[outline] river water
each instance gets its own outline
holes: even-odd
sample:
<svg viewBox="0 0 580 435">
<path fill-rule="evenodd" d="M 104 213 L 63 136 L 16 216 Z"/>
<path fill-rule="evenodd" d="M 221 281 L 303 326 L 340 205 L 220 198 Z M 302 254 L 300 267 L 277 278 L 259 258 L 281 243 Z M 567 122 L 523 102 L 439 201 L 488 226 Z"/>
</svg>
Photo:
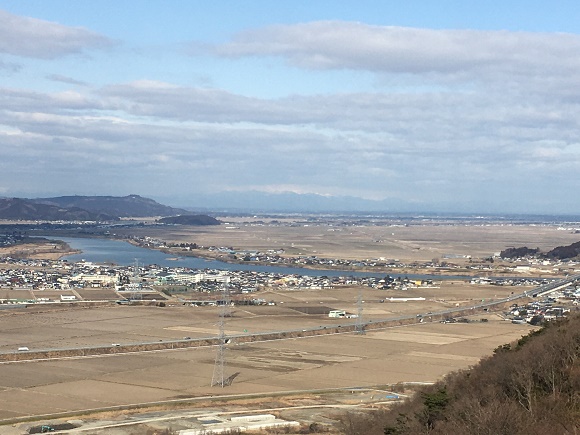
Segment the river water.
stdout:
<svg viewBox="0 0 580 435">
<path fill-rule="evenodd" d="M 154 264 L 165 267 L 181 267 L 195 269 L 212 269 L 230 271 L 252 271 L 278 274 L 312 276 L 327 276 L 382 277 L 389 275 L 394 277 L 405 276 L 414 279 L 470 279 L 465 276 L 418 275 L 408 274 L 403 275 L 386 272 L 358 272 L 335 269 L 322 270 L 297 267 L 288 267 L 271 265 L 239 264 L 226 263 L 218 260 L 209 260 L 198 257 L 177 257 L 173 254 L 169 254 L 156 250 L 142 248 L 123 241 L 104 239 L 57 237 L 69 245 L 73 249 L 82 251 L 81 253 L 66 256 L 62 259 L 73 262 L 84 260 L 96 263 L 109 263 L 124 266 L 134 265 L 136 260 L 141 265 Z"/>
</svg>

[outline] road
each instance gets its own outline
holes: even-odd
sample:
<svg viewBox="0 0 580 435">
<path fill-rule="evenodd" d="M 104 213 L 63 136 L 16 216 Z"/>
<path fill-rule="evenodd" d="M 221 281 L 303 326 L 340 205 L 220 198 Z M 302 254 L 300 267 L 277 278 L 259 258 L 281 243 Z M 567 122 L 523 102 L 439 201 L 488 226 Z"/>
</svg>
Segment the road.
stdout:
<svg viewBox="0 0 580 435">
<path fill-rule="evenodd" d="M 341 322 L 341 324 L 258 333 L 229 335 L 226 337 L 236 343 L 245 343 L 296 338 L 307 336 L 353 333 L 360 331 L 360 325 L 365 330 L 374 330 L 396 325 L 423 322 L 427 319 L 465 316 L 500 307 L 507 303 L 532 296 L 540 297 L 564 288 L 580 279 L 580 273 L 517 294 L 510 295 L 509 297 L 481 303 L 467 307 L 463 306 L 439 311 L 413 314 L 372 321 L 355 322 Z M 181 340 L 168 340 L 161 342 L 146 342 L 126 344 L 103 345 L 96 347 L 86 347 L 51 349 L 44 349 L 20 352 L 0 352 L 0 361 L 5 363 L 21 361 L 83 357 L 94 357 L 98 355 L 106 355 L 174 350 L 176 349 L 219 345 L 217 336 L 193 339 Z"/>
<path fill-rule="evenodd" d="M 127 428 L 128 433 L 134 433 L 135 427 L 132 432 L 130 427 L 154 423 L 156 427 L 163 426 L 169 427 L 177 421 L 181 425 L 202 428 L 199 420 L 223 419 L 239 415 L 266 414 L 305 410 L 317 410 L 334 409 L 346 411 L 352 409 L 376 409 L 376 405 L 382 405 L 396 402 L 405 399 L 407 395 L 380 388 L 358 387 L 345 387 L 347 388 L 310 389 L 254 394 L 216 395 L 129 405 L 116 408 L 107 408 L 106 412 L 125 409 L 144 409 L 170 405 L 174 406 L 187 404 L 190 408 L 197 405 L 204 406 L 211 401 L 214 408 L 182 411 L 157 411 L 131 415 L 127 416 L 126 421 L 97 420 L 93 422 L 85 420 L 83 425 L 75 429 L 51 432 L 55 434 L 62 433 L 72 434 L 89 432 L 95 434 L 106 430 Z M 256 399 L 264 398 L 268 403 L 272 403 L 272 399 L 278 397 L 307 397 L 310 401 L 314 400 L 327 401 L 330 394 L 337 402 L 336 395 L 347 397 L 352 401 L 351 397 L 356 397 L 359 403 L 321 403 L 306 405 L 267 407 L 260 406 Z M 227 411 L 227 403 L 232 400 L 248 400 L 252 403 L 241 410 Z M 57 414 L 43 416 L 42 424 L 51 425 L 52 420 L 62 422 L 62 417 Z M 6 435 L 21 434 L 22 430 L 18 428 L 4 427 Z M 224 404 L 221 410 L 216 402 L 222 400 Z M 386 396 L 394 396 L 390 399 L 384 400 Z"/>
</svg>

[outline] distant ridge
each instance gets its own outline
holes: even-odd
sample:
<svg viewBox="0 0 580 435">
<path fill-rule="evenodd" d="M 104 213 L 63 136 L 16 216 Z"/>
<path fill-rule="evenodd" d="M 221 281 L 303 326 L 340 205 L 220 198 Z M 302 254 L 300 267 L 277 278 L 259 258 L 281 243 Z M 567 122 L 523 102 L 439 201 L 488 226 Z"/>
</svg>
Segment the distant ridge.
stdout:
<svg viewBox="0 0 580 435">
<path fill-rule="evenodd" d="M 181 209 L 163 205 L 151 199 L 142 197 L 138 195 L 129 195 L 124 197 L 108 196 L 68 196 L 30 199 L 20 198 L 0 198 L 0 219 L 10 220 L 73 221 L 94 221 L 98 222 L 117 221 L 121 218 L 157 217 L 178 216 L 179 223 L 194 225 L 220 225 L 219 221 L 207 215 L 199 215 L 191 216 L 191 212 Z M 184 222 L 189 218 L 189 223 Z"/>
<path fill-rule="evenodd" d="M 65 208 L 70 208 L 77 207 L 89 211 L 103 213 L 119 217 L 144 217 L 171 216 L 183 214 L 188 214 L 186 210 L 175 208 L 161 204 L 151 199 L 134 194 L 122 197 L 112 196 L 66 196 L 47 198 L 39 198 L 34 200 L 36 203 L 53 205 Z"/>
<path fill-rule="evenodd" d="M 0 219 L 13 220 L 37 220 L 56 221 L 60 220 L 65 221 L 108 221 L 119 220 L 119 217 L 100 211 L 90 211 L 77 207 L 66 208 L 56 205 L 38 203 L 32 200 L 17 198 L 0 198 Z"/>
</svg>

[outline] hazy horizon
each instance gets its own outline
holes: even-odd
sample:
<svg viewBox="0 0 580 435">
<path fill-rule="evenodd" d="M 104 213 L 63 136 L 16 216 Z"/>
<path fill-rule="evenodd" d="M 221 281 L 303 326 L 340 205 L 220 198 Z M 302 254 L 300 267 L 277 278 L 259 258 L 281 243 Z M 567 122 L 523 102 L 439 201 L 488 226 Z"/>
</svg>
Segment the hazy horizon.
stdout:
<svg viewBox="0 0 580 435">
<path fill-rule="evenodd" d="M 426 209 L 424 204 L 417 205 L 401 202 L 395 204 L 383 201 L 373 201 L 350 197 L 331 197 L 312 194 L 297 194 L 289 192 L 273 194 L 264 194 L 260 192 L 237 193 L 234 198 L 230 195 L 217 195 L 212 198 L 207 197 L 185 200 L 167 201 L 134 192 L 127 195 L 89 195 L 85 197 L 107 197 L 120 198 L 137 195 L 144 198 L 156 201 L 161 205 L 189 211 L 193 213 L 226 214 L 290 215 L 295 214 L 329 215 L 340 216 L 340 215 L 394 217 L 398 216 L 407 218 L 425 216 L 429 218 L 438 217 L 461 218 L 474 219 L 478 217 L 482 218 L 549 222 L 554 220 L 574 222 L 580 220 L 580 214 L 553 211 L 549 213 L 542 213 L 531 210 L 526 212 L 518 211 L 480 209 L 475 203 L 472 208 L 455 209 L 438 204 Z M 20 197 L 20 199 L 40 200 L 54 197 L 33 196 L 29 198 Z M 63 198 L 78 196 L 82 198 L 86 195 L 62 195 Z M 0 199 L 9 197 L 0 195 Z"/>
</svg>

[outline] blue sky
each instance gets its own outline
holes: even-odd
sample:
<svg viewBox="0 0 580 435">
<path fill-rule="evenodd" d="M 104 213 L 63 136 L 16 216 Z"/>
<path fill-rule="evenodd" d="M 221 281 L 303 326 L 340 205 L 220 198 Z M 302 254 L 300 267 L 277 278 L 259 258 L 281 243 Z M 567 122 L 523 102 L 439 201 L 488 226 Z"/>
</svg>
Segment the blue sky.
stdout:
<svg viewBox="0 0 580 435">
<path fill-rule="evenodd" d="M 226 206 L 233 194 L 239 200 L 284 201 L 272 195 L 288 193 L 321 195 L 328 199 L 347 196 L 375 202 L 342 201 L 343 207 L 363 208 L 368 206 L 389 211 L 419 210 L 495 212 L 580 213 L 580 206 L 575 200 L 580 184 L 580 42 L 577 1 L 506 1 L 492 7 L 486 2 L 450 1 L 121 1 L 0 1 L 0 195 L 30 197 L 79 194 L 118 195 L 137 193 L 177 206 Z"/>
</svg>

